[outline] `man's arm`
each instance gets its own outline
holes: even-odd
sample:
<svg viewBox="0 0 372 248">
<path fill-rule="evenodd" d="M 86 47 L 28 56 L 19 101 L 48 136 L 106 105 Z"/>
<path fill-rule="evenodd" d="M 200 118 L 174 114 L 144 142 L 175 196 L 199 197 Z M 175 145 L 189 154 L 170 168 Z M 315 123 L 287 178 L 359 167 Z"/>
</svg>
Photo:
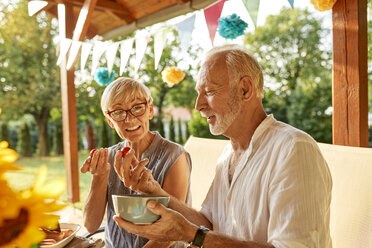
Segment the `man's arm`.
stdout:
<svg viewBox="0 0 372 248">
<path fill-rule="evenodd" d="M 156 240 L 161 242 L 170 241 L 182 241 L 190 243 L 194 238 L 199 226 L 191 222 L 178 212 L 168 208 L 166 208 L 160 204 L 150 200 L 147 204 L 148 209 L 156 214 L 160 215 L 162 217 L 156 222 L 149 225 L 136 225 L 125 221 L 118 216 L 114 216 L 114 219 L 119 226 L 131 233 L 134 233 L 152 240 Z M 216 232 L 211 231 L 207 233 L 203 246 L 205 248 L 227 247 L 252 248 L 273 248 L 273 246 L 269 244 L 262 244 L 251 241 L 243 241 L 231 238 Z M 200 221 L 201 214 L 197 213 L 198 215 L 193 217 L 195 220 Z M 190 214 L 191 212 L 186 213 Z"/>
</svg>

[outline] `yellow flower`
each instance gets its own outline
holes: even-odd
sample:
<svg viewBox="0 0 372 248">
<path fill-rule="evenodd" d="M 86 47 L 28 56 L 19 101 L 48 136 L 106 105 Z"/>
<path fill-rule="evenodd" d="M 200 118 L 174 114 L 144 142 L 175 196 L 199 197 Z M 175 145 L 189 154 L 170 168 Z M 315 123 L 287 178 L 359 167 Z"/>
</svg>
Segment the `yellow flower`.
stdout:
<svg viewBox="0 0 372 248">
<path fill-rule="evenodd" d="M 164 82 L 175 85 L 182 81 L 185 76 L 185 74 L 181 69 L 177 68 L 174 66 L 170 67 L 168 67 L 163 70 L 162 73 L 162 78 Z"/>
<path fill-rule="evenodd" d="M 337 0 L 311 0 L 311 3 L 314 5 L 315 9 L 319 10 L 320 11 L 324 11 L 332 9 L 333 5 L 335 4 Z"/>
<path fill-rule="evenodd" d="M 66 205 L 57 203 L 58 198 L 64 190 L 65 184 L 63 180 L 56 180 L 45 185 L 45 183 L 47 172 L 47 167 L 43 164 L 39 170 L 35 183 L 31 188 L 18 192 L 17 193 L 13 200 L 8 202 L 8 208 L 13 208 L 18 209 L 16 218 L 11 218 L 3 219 L 0 229 L 0 248 L 22 247 L 29 248 L 32 244 L 36 244 L 45 238 L 45 233 L 38 228 L 42 227 L 55 228 L 57 225 L 59 217 L 50 213 L 62 209 Z M 0 198 L 4 192 L 0 191 Z M 3 213 L 0 208 L 0 217 Z"/>
</svg>

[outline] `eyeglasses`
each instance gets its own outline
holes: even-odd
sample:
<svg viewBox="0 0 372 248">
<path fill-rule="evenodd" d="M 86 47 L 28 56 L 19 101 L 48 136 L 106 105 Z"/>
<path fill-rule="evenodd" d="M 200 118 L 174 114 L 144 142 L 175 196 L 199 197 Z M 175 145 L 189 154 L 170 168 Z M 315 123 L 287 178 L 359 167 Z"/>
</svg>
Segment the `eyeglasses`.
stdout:
<svg viewBox="0 0 372 248">
<path fill-rule="evenodd" d="M 105 113 L 109 115 L 110 119 L 111 117 L 114 121 L 118 121 L 117 122 L 125 120 L 128 114 L 129 111 L 133 116 L 138 117 L 144 114 L 146 110 L 147 102 L 145 102 L 133 106 L 131 109 L 127 110 L 119 109 L 107 112 Z"/>
</svg>

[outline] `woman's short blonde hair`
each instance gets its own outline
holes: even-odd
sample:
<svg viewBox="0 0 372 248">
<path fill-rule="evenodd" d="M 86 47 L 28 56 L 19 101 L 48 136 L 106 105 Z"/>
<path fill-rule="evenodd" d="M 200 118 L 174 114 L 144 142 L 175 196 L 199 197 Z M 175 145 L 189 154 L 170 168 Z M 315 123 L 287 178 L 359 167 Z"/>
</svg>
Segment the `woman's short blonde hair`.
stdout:
<svg viewBox="0 0 372 248">
<path fill-rule="evenodd" d="M 216 55 L 221 55 L 225 56 L 227 69 L 230 83 L 234 87 L 242 77 L 246 76 L 250 77 L 254 84 L 255 90 L 258 97 L 263 97 L 263 75 L 262 70 L 256 59 L 249 53 L 248 53 L 244 47 L 237 45 L 231 44 L 233 45 L 225 45 L 212 48 L 206 55 L 206 60 L 207 60 Z"/>
<path fill-rule="evenodd" d="M 102 95 L 101 100 L 101 108 L 104 114 L 108 112 L 110 107 L 115 105 L 119 103 L 132 101 L 137 98 L 140 99 L 145 99 L 148 103 L 152 103 L 153 99 L 152 99 L 150 91 L 144 84 L 137 81 L 133 79 L 124 77 L 120 77 L 108 85 L 105 89 Z"/>
</svg>

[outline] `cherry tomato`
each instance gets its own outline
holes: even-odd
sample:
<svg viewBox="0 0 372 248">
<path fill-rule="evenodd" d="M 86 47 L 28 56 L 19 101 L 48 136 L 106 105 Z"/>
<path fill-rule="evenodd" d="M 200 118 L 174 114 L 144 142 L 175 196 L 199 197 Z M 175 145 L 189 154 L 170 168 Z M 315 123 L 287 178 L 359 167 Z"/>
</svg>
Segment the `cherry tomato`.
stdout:
<svg viewBox="0 0 372 248">
<path fill-rule="evenodd" d="M 131 148 L 129 147 L 124 147 L 122 150 L 122 157 L 124 158 L 127 153 L 127 151 L 128 153 Z"/>
<path fill-rule="evenodd" d="M 96 149 L 92 149 L 90 152 L 90 157 L 93 157 L 93 154 L 98 150 Z"/>
</svg>

